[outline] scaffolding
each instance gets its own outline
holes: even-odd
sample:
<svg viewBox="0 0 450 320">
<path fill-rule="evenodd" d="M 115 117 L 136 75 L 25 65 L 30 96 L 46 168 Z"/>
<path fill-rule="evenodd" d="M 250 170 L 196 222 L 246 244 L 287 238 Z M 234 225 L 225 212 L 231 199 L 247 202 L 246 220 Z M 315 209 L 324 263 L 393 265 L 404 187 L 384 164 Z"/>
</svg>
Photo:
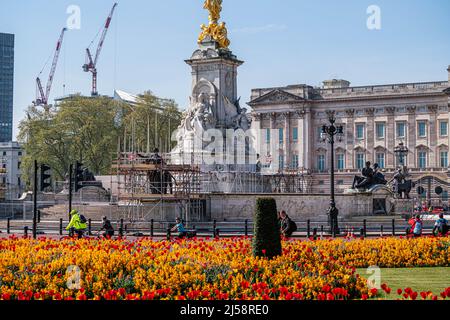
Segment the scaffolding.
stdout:
<svg viewBox="0 0 450 320">
<path fill-rule="evenodd" d="M 198 166 L 192 165 L 178 165 L 170 164 L 170 155 L 127 153 L 121 153 L 117 160 L 113 163 L 113 168 L 116 172 L 118 186 L 117 190 L 119 205 L 123 207 L 122 217 L 130 222 L 147 221 L 149 217 L 157 218 L 161 221 L 167 221 L 166 211 L 171 211 L 173 215 L 182 217 L 186 223 L 193 221 L 199 221 L 205 218 L 205 199 L 201 192 L 200 170 Z"/>
<path fill-rule="evenodd" d="M 125 152 L 120 154 L 113 164 L 113 169 L 117 175 L 117 196 L 121 213 L 120 217 L 130 222 L 147 222 L 151 219 L 162 221 L 168 221 L 180 216 L 186 223 L 203 221 L 208 220 L 207 200 L 211 194 L 306 194 L 311 192 L 313 178 L 308 172 L 301 169 L 291 170 L 285 169 L 275 173 L 268 172 L 236 171 L 222 171 L 206 170 L 199 165 L 187 164 L 171 164 L 171 154 L 160 155 L 153 153 L 142 154 L 133 152 Z"/>
</svg>

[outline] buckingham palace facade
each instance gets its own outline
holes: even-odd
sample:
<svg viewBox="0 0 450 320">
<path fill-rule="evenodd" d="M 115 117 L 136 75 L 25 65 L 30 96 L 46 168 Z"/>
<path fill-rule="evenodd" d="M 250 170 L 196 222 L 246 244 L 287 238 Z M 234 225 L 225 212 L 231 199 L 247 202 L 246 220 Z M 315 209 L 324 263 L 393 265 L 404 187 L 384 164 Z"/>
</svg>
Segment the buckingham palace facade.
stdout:
<svg viewBox="0 0 450 320">
<path fill-rule="evenodd" d="M 328 124 L 329 112 L 333 112 L 336 118 L 336 123 L 344 126 L 344 136 L 335 146 L 336 190 L 343 191 L 351 186 L 354 175 L 360 172 L 366 161 L 378 163 L 389 180 L 399 165 L 394 149 L 402 143 L 409 151 L 404 163 L 408 166 L 413 180 L 418 181 L 425 176 L 434 177 L 439 181 L 450 184 L 449 157 L 450 136 L 449 132 L 450 112 L 450 66 L 447 81 L 352 87 L 347 80 L 328 80 L 319 88 L 307 85 L 293 85 L 285 87 L 253 89 L 249 104 L 252 108 L 252 127 L 260 132 L 259 140 L 266 148 L 262 156 L 262 164 L 267 166 L 267 170 L 274 172 L 297 171 L 307 173 L 311 178 L 311 193 L 328 193 L 329 185 L 330 145 L 322 139 L 321 129 L 324 124 Z"/>
</svg>

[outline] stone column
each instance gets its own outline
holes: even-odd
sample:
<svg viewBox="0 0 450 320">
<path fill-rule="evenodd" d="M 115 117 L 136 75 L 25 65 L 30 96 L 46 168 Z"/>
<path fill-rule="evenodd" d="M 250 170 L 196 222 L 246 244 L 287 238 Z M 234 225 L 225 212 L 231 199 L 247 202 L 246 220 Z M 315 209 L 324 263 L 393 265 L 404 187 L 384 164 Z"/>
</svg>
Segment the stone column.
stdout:
<svg viewBox="0 0 450 320">
<path fill-rule="evenodd" d="M 365 110 L 367 118 L 366 138 L 367 160 L 371 162 L 372 164 L 376 162 L 375 151 L 375 126 L 374 117 L 375 109 L 371 108 Z"/>
<path fill-rule="evenodd" d="M 354 158 L 354 146 L 355 142 L 354 131 L 354 118 L 355 110 L 353 109 L 350 109 L 346 110 L 347 121 L 346 130 L 346 138 L 347 142 L 346 143 L 346 169 L 355 169 Z"/>
<path fill-rule="evenodd" d="M 270 145 L 270 153 L 272 157 L 272 170 L 277 171 L 278 171 L 279 161 L 279 157 L 278 159 L 279 153 L 279 143 L 278 143 L 276 126 L 277 114 L 273 112 L 270 116 L 270 120 L 271 124 L 270 129 L 271 127 L 270 140 L 271 138 Z"/>
<path fill-rule="evenodd" d="M 430 113 L 429 134 L 429 155 L 428 159 L 429 159 L 428 167 L 430 167 L 434 168 L 439 166 L 438 162 L 437 161 L 439 158 L 436 153 L 437 153 L 437 144 L 438 140 L 437 127 L 437 117 L 438 107 L 437 105 L 433 105 L 428 107 L 429 113 Z"/>
<path fill-rule="evenodd" d="M 303 115 L 303 132 L 300 134 L 304 142 L 303 148 L 301 152 L 304 159 L 304 168 L 308 170 L 313 169 L 313 162 L 312 158 L 314 157 L 313 147 L 314 149 L 314 135 L 313 130 L 311 125 L 312 121 L 312 114 L 309 107 L 304 110 Z"/>
<path fill-rule="evenodd" d="M 299 157 L 299 167 L 302 168 L 306 168 L 306 158 L 305 145 L 307 138 L 306 139 L 305 128 L 306 130 L 305 122 L 304 117 L 305 119 L 305 112 L 299 111 L 296 114 L 298 118 L 298 125 L 297 123 L 298 131 L 298 135 L 297 150 Z"/>
<path fill-rule="evenodd" d="M 396 139 L 395 132 L 395 108 L 393 107 L 389 107 L 385 109 L 388 115 L 386 138 L 388 143 L 387 144 L 386 164 L 386 168 L 393 169 L 395 169 L 395 156 L 394 151 Z"/>
<path fill-rule="evenodd" d="M 409 106 L 408 108 L 407 106 L 408 116 L 408 142 L 406 146 L 408 147 L 409 151 L 408 157 L 407 160 L 407 166 L 410 168 L 415 168 L 416 166 L 415 159 L 416 161 L 416 143 L 417 139 L 416 124 L 416 107 L 414 106 Z"/>
<path fill-rule="evenodd" d="M 284 147 L 285 165 L 289 168 L 291 164 L 291 127 L 290 123 L 291 119 L 291 113 L 287 111 L 284 115 L 285 119 L 285 130 L 284 139 L 285 143 Z"/>
</svg>

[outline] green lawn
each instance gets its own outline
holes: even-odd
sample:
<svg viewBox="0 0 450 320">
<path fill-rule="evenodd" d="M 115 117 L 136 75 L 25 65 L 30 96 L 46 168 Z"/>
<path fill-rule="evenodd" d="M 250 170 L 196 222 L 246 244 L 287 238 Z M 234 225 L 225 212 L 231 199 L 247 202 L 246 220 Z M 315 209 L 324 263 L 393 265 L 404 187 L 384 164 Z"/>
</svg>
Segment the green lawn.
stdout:
<svg viewBox="0 0 450 320">
<path fill-rule="evenodd" d="M 381 269 L 381 284 L 386 283 L 392 290 L 391 294 L 388 297 L 383 291 L 383 297 L 390 299 L 395 299 L 400 298 L 397 293 L 397 289 L 404 289 L 408 287 L 419 293 L 423 291 L 431 291 L 436 295 L 438 295 L 443 291 L 450 286 L 450 267 L 441 267 L 437 268 L 409 268 L 387 269 Z M 366 269 L 357 269 L 357 273 L 362 277 L 366 278 L 371 276 L 366 273 Z"/>
</svg>

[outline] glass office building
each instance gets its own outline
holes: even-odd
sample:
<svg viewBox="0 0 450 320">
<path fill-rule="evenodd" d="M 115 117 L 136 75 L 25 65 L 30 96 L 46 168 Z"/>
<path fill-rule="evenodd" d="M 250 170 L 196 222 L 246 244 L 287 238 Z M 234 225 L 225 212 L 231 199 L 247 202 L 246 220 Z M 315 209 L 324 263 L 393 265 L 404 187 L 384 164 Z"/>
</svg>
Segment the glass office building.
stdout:
<svg viewBox="0 0 450 320">
<path fill-rule="evenodd" d="M 12 141 L 13 121 L 13 87 L 14 65 L 14 35 L 8 34 L 0 33 L 0 142 L 8 142 Z"/>
</svg>

